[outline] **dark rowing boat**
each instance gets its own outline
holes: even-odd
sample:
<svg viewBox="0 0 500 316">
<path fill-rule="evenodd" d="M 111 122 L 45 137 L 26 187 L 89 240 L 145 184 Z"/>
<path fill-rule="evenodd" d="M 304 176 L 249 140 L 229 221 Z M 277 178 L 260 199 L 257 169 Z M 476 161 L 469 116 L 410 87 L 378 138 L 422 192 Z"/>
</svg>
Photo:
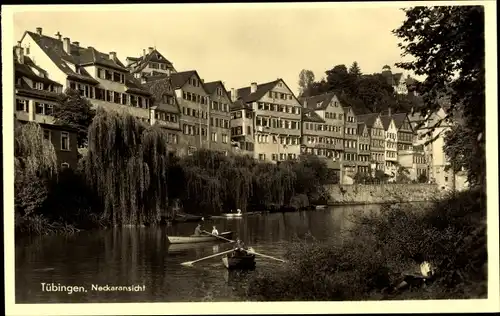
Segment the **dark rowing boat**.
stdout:
<svg viewBox="0 0 500 316">
<path fill-rule="evenodd" d="M 251 270 L 255 269 L 256 264 L 255 259 L 255 255 L 246 251 L 236 250 L 228 255 L 222 257 L 222 261 L 225 267 L 229 270 Z M 247 249 L 251 252 L 254 250 L 251 248 Z"/>
</svg>

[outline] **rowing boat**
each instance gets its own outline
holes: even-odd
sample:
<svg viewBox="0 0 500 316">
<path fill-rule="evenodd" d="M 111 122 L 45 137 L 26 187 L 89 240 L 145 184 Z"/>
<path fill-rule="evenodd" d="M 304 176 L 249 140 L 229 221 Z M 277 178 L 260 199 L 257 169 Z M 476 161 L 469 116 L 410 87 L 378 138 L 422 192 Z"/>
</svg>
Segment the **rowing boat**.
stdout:
<svg viewBox="0 0 500 316">
<path fill-rule="evenodd" d="M 189 236 L 167 236 L 168 240 L 171 244 L 178 244 L 193 243 L 208 242 L 219 241 L 223 241 L 223 239 L 219 238 L 209 235 L 201 235 L 199 236 L 193 235 Z M 232 237 L 233 232 L 229 231 L 230 232 L 224 232 L 219 234 L 219 236 L 223 237 L 226 239 L 231 239 Z"/>
<path fill-rule="evenodd" d="M 253 248 L 249 248 L 247 253 L 244 251 L 234 252 L 229 255 L 222 256 L 222 261 L 225 267 L 229 270 L 251 270 L 255 269 L 256 264 L 255 259 L 255 255 L 248 253 L 253 251 Z"/>
<path fill-rule="evenodd" d="M 239 218 L 243 216 L 243 214 L 241 213 L 224 213 L 221 215 L 227 218 Z"/>
</svg>

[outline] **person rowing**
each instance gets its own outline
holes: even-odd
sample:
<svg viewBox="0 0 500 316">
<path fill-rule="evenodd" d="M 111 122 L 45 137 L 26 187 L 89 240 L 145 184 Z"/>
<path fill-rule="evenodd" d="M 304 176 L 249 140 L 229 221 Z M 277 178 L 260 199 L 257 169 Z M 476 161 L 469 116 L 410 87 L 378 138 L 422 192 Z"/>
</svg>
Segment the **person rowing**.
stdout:
<svg viewBox="0 0 500 316">
<path fill-rule="evenodd" d="M 241 213 L 241 209 L 237 209 L 237 215 L 240 215 Z"/>
<path fill-rule="evenodd" d="M 202 235 L 201 224 L 198 224 L 195 229 L 194 235 L 197 236 L 198 236 Z"/>
<path fill-rule="evenodd" d="M 217 228 L 216 230 L 216 226 L 213 226 L 213 228 L 211 234 L 214 235 L 218 236 L 219 234 Z"/>
</svg>

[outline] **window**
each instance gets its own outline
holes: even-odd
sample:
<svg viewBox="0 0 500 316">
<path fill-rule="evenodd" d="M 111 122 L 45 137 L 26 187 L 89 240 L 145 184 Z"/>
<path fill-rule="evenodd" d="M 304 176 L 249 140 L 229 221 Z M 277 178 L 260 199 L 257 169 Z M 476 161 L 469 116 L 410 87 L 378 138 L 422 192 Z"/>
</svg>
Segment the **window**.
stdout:
<svg viewBox="0 0 500 316">
<path fill-rule="evenodd" d="M 43 116 L 44 112 L 44 104 L 37 102 L 35 102 L 35 113 L 38 114 L 42 114 Z"/>
<path fill-rule="evenodd" d="M 217 134 L 216 132 L 212 132 L 211 135 L 211 141 L 216 142 L 217 142 Z"/>
<path fill-rule="evenodd" d="M 16 111 L 22 111 L 29 112 L 29 108 L 27 104 L 30 101 L 26 100 L 16 99 Z"/>
<path fill-rule="evenodd" d="M 229 138 L 227 134 L 222 134 L 222 143 L 227 144 L 229 140 Z"/>
<path fill-rule="evenodd" d="M 47 129 L 44 129 L 43 132 L 43 138 L 46 140 L 51 141 L 51 131 Z"/>
<path fill-rule="evenodd" d="M 69 137 L 69 133 L 67 132 L 61 132 L 61 150 L 68 151 L 70 150 Z"/>
<path fill-rule="evenodd" d="M 39 82 L 36 82 L 35 87 L 35 89 L 42 90 L 43 90 L 43 83 Z"/>
</svg>

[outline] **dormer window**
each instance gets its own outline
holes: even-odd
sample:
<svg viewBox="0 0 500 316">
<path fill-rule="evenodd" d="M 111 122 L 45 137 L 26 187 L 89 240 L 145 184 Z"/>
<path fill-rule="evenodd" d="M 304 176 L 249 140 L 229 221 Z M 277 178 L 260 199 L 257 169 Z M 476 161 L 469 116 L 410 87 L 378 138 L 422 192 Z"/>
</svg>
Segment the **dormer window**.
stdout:
<svg viewBox="0 0 500 316">
<path fill-rule="evenodd" d="M 42 90 L 43 90 L 43 83 L 40 82 L 36 82 L 35 85 L 35 89 Z"/>
<path fill-rule="evenodd" d="M 222 88 L 218 87 L 220 88 L 217 88 L 217 95 L 222 96 Z"/>
<path fill-rule="evenodd" d="M 316 106 L 317 108 L 321 107 L 322 102 L 317 102 Z"/>
</svg>

